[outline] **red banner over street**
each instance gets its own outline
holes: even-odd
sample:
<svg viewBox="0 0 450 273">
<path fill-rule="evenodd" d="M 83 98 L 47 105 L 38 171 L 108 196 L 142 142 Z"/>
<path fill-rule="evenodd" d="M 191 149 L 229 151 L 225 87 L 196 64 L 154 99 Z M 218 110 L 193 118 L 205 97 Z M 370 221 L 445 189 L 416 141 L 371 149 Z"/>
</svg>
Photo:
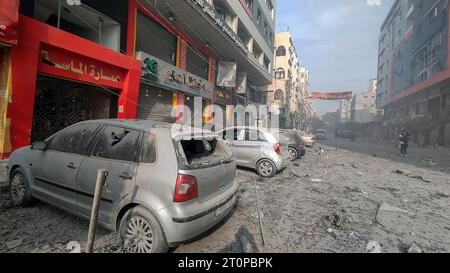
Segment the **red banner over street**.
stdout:
<svg viewBox="0 0 450 273">
<path fill-rule="evenodd" d="M 317 92 L 311 92 L 309 98 L 308 96 L 309 99 L 322 100 L 351 100 L 354 93 L 350 92 L 331 93 Z"/>
<path fill-rule="evenodd" d="M 19 9 L 20 0 L 0 0 L 0 43 L 3 43 L 11 45 L 17 45 L 18 31 Z"/>
</svg>

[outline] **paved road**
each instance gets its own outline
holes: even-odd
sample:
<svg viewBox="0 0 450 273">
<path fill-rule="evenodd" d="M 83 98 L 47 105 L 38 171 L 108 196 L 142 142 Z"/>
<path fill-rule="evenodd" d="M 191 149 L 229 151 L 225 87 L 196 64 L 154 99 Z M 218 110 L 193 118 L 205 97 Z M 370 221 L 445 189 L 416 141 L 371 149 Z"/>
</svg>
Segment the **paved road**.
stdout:
<svg viewBox="0 0 450 273">
<path fill-rule="evenodd" d="M 308 151 L 307 156 L 274 178 L 260 181 L 255 173 L 247 170 L 238 170 L 238 176 L 241 182 L 239 207 L 223 223 L 197 240 L 178 247 L 174 252 L 243 252 L 242 238 L 250 242 L 245 248 L 250 251 L 265 252 L 366 252 L 367 243 L 374 240 L 381 245 L 383 252 L 406 252 L 414 242 L 423 252 L 450 252 L 450 205 L 449 198 L 450 180 L 448 176 L 449 170 L 442 160 L 449 150 L 437 149 L 416 152 L 414 147 L 407 159 L 397 157 L 395 145 L 360 139 L 355 143 L 344 140 L 331 140 Z M 7 195 L 1 194 L 0 202 L 0 252 L 67 252 L 66 245 L 71 241 L 86 242 L 88 222 L 41 203 L 31 208 L 21 209 L 9 207 Z M 115 234 L 100 229 L 96 246 L 98 252 L 119 252 L 120 241 Z M 255 180 L 261 203 L 263 230 L 267 245 L 263 245 L 257 217 Z M 19 243 L 18 247 L 10 248 Z"/>
</svg>

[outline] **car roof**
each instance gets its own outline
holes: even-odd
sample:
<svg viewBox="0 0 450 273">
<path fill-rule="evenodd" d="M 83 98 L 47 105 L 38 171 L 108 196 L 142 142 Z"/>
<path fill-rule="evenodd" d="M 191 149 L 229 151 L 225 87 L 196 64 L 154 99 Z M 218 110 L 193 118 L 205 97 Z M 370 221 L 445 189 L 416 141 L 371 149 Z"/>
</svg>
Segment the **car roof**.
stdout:
<svg viewBox="0 0 450 273">
<path fill-rule="evenodd" d="M 252 126 L 233 126 L 235 127 L 230 127 L 220 130 L 221 131 L 225 131 L 233 129 L 243 129 L 256 130 L 264 132 L 269 132 L 269 130 L 265 128 L 260 128 Z"/>
<path fill-rule="evenodd" d="M 140 130 L 144 131 L 149 132 L 153 129 L 165 129 L 171 131 L 172 137 L 176 138 L 176 137 L 189 134 L 198 135 L 215 135 L 215 133 L 211 131 L 200 128 L 196 128 L 188 126 L 184 126 L 179 124 L 175 124 L 150 120 L 141 120 L 109 119 L 102 119 L 98 120 L 90 120 L 81 122 L 78 124 L 90 124 L 88 123 L 103 124 L 125 127 L 132 129 Z"/>
</svg>

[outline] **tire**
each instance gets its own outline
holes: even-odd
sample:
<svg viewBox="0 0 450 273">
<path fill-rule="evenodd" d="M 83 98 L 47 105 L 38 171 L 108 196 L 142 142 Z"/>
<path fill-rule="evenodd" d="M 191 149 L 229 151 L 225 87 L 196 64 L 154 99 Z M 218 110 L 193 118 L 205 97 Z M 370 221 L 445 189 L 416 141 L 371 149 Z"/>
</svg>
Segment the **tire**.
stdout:
<svg viewBox="0 0 450 273">
<path fill-rule="evenodd" d="M 124 243 L 124 248 L 127 252 L 134 253 L 166 253 L 169 249 L 169 248 L 165 234 L 159 222 L 151 212 L 142 206 L 138 206 L 131 209 L 122 217 L 119 229 L 120 235 Z M 135 240 L 131 240 L 134 236 Z"/>
<path fill-rule="evenodd" d="M 257 173 L 262 177 L 266 178 L 270 178 L 274 176 L 277 172 L 277 169 L 274 163 L 271 161 L 267 159 L 262 159 L 257 163 L 256 168 Z"/>
<path fill-rule="evenodd" d="M 26 178 L 24 170 L 20 167 L 14 170 L 11 175 L 10 180 L 10 196 L 12 201 L 15 206 L 20 207 L 25 207 L 31 204 L 33 200 L 31 193 L 30 185 L 28 179 Z"/>
<path fill-rule="evenodd" d="M 293 161 L 297 161 L 295 160 L 299 159 L 299 153 L 295 148 L 289 147 L 290 160 Z"/>
</svg>

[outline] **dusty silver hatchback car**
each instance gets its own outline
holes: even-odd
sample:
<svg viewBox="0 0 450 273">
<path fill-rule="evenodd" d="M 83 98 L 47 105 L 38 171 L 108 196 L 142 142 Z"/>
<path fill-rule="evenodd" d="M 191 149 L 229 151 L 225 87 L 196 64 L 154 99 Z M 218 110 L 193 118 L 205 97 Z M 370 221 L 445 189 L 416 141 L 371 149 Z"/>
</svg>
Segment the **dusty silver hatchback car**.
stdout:
<svg viewBox="0 0 450 273">
<path fill-rule="evenodd" d="M 235 156 L 237 165 L 243 167 L 251 168 L 256 170 L 261 177 L 273 177 L 277 172 L 286 168 L 290 161 L 288 147 L 284 144 L 280 144 L 279 140 L 269 131 L 265 129 L 249 127 L 232 127 L 218 132 L 219 136 L 224 139 L 227 145 L 229 145 Z"/>
<path fill-rule="evenodd" d="M 238 183 L 235 177 L 236 165 L 232 152 L 215 133 L 197 129 L 191 132 L 182 131 L 183 127 L 175 127 L 170 124 L 142 121 L 98 120 L 83 122 L 69 127 L 47 139 L 16 151 L 10 157 L 8 171 L 11 187 L 11 196 L 14 203 L 19 206 L 28 205 L 33 197 L 82 217 L 90 217 L 97 173 L 97 169 L 107 169 L 108 173 L 100 204 L 99 223 L 109 229 L 119 231 L 129 252 L 166 252 L 169 247 L 194 238 L 208 230 L 225 218 L 235 205 Z"/>
</svg>

